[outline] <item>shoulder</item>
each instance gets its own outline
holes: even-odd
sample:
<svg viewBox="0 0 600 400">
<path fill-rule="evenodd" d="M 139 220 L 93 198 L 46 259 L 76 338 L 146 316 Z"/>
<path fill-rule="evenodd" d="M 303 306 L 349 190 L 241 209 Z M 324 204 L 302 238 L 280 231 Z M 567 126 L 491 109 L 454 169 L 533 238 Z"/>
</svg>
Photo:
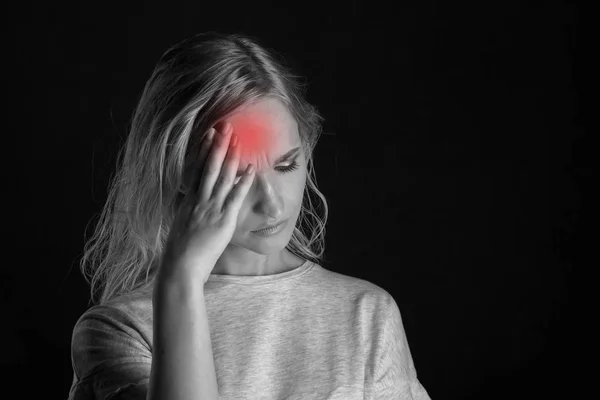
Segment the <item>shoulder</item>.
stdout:
<svg viewBox="0 0 600 400">
<path fill-rule="evenodd" d="M 75 325 L 73 331 L 73 341 L 79 340 L 90 341 L 90 335 L 96 335 L 101 332 L 112 335 L 123 335 L 128 336 L 142 343 L 150 345 L 152 337 L 152 305 L 151 298 L 137 296 L 125 297 L 124 296 L 105 303 L 93 306 L 88 309 L 80 316 Z"/>
<path fill-rule="evenodd" d="M 71 359 L 74 372 L 78 380 L 87 379 L 100 373 L 111 374 L 119 372 L 113 366 L 122 365 L 124 369 L 132 365 L 141 366 L 135 370 L 143 376 L 149 368 L 151 360 L 151 343 L 152 335 L 151 331 L 152 323 L 148 326 L 141 318 L 144 309 L 143 304 L 129 301 L 117 301 L 93 306 L 83 313 L 74 326 L 71 341 Z M 80 381 L 77 386 L 83 385 Z"/>
<path fill-rule="evenodd" d="M 150 338 L 146 325 L 140 317 L 143 313 L 144 302 L 119 300 L 93 306 L 84 312 L 75 324 L 71 342 L 71 359 L 74 376 L 69 399 L 90 398 L 108 398 L 124 389 L 132 397 L 134 392 L 142 396 L 146 389 L 151 369 L 152 352 Z"/>
<path fill-rule="evenodd" d="M 390 293 L 383 288 L 374 283 L 367 280 L 333 271 L 324 268 L 316 263 L 314 268 L 315 284 L 319 285 L 319 288 L 327 291 L 336 297 L 340 297 L 354 302 L 356 306 L 369 309 L 371 311 L 378 310 L 389 313 L 392 308 L 397 307 L 395 300 Z"/>
</svg>

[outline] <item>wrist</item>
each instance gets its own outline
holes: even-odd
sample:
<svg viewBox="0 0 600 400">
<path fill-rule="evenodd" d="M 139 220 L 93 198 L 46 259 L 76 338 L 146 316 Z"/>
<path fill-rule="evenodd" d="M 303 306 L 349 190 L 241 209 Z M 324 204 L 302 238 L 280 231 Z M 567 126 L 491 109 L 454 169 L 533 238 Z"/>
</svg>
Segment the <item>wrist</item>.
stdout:
<svg viewBox="0 0 600 400">
<path fill-rule="evenodd" d="M 204 288 L 205 280 L 191 269 L 181 265 L 161 265 L 154 282 L 154 295 L 163 295 L 183 297 L 185 298 L 190 297 L 194 298 L 204 296 Z"/>
</svg>

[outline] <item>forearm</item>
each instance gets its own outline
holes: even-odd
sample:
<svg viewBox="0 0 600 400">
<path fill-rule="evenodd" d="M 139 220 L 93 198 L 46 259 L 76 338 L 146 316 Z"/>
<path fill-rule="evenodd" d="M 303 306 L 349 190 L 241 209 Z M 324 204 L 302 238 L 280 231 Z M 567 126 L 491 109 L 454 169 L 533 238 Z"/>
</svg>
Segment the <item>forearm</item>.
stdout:
<svg viewBox="0 0 600 400">
<path fill-rule="evenodd" d="M 160 289 L 155 289 L 153 300 L 153 352 L 148 400 L 218 400 L 219 396 L 203 287 L 195 288 L 181 280 L 182 284 L 161 285 Z"/>
</svg>

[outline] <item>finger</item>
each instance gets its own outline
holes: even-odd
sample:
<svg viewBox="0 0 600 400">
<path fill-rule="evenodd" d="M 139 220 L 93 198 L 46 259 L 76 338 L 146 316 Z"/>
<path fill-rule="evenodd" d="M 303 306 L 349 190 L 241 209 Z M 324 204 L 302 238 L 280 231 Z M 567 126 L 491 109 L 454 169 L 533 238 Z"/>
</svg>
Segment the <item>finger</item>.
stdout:
<svg viewBox="0 0 600 400">
<path fill-rule="evenodd" d="M 226 199 L 224 203 L 224 207 L 223 212 L 228 211 L 234 213 L 231 215 L 237 215 L 241 208 L 243 202 L 254 180 L 256 168 L 251 164 L 249 164 L 240 179 L 238 183 L 234 185 Z"/>
<path fill-rule="evenodd" d="M 229 145 L 227 155 L 221 168 L 221 172 L 213 189 L 212 197 L 220 204 L 223 204 L 233 185 L 239 164 L 240 154 L 240 145 L 235 143 L 237 138 L 233 132 Z"/>
<path fill-rule="evenodd" d="M 210 128 L 202 141 L 201 147 L 197 158 L 196 162 L 192 168 L 193 180 L 192 180 L 189 192 L 193 193 L 194 195 L 197 194 L 202 175 L 202 172 L 208 155 L 216 134 L 216 130 L 214 128 Z"/>
<path fill-rule="evenodd" d="M 225 125 L 223 130 L 217 131 L 204 166 L 202 173 L 201 181 L 199 185 L 199 193 L 200 200 L 206 202 L 211 198 L 216 181 L 220 173 L 224 159 L 228 149 L 232 127 L 229 123 Z"/>
</svg>

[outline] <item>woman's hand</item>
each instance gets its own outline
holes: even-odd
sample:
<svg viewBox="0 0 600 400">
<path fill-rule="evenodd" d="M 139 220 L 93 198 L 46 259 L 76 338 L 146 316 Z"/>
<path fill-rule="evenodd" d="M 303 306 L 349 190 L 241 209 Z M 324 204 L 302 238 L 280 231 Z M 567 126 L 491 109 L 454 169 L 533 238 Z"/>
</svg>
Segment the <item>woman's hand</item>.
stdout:
<svg viewBox="0 0 600 400">
<path fill-rule="evenodd" d="M 190 279 L 199 280 L 205 284 L 217 261 L 232 238 L 236 227 L 237 219 L 242 203 L 250 188 L 254 178 L 255 168 L 250 164 L 239 181 L 235 183 L 236 175 L 239 164 L 241 150 L 231 124 L 226 122 L 219 131 L 212 127 L 203 141 L 198 159 L 203 165 L 196 175 L 179 209 L 168 237 L 164 255 L 157 279 Z"/>
</svg>

